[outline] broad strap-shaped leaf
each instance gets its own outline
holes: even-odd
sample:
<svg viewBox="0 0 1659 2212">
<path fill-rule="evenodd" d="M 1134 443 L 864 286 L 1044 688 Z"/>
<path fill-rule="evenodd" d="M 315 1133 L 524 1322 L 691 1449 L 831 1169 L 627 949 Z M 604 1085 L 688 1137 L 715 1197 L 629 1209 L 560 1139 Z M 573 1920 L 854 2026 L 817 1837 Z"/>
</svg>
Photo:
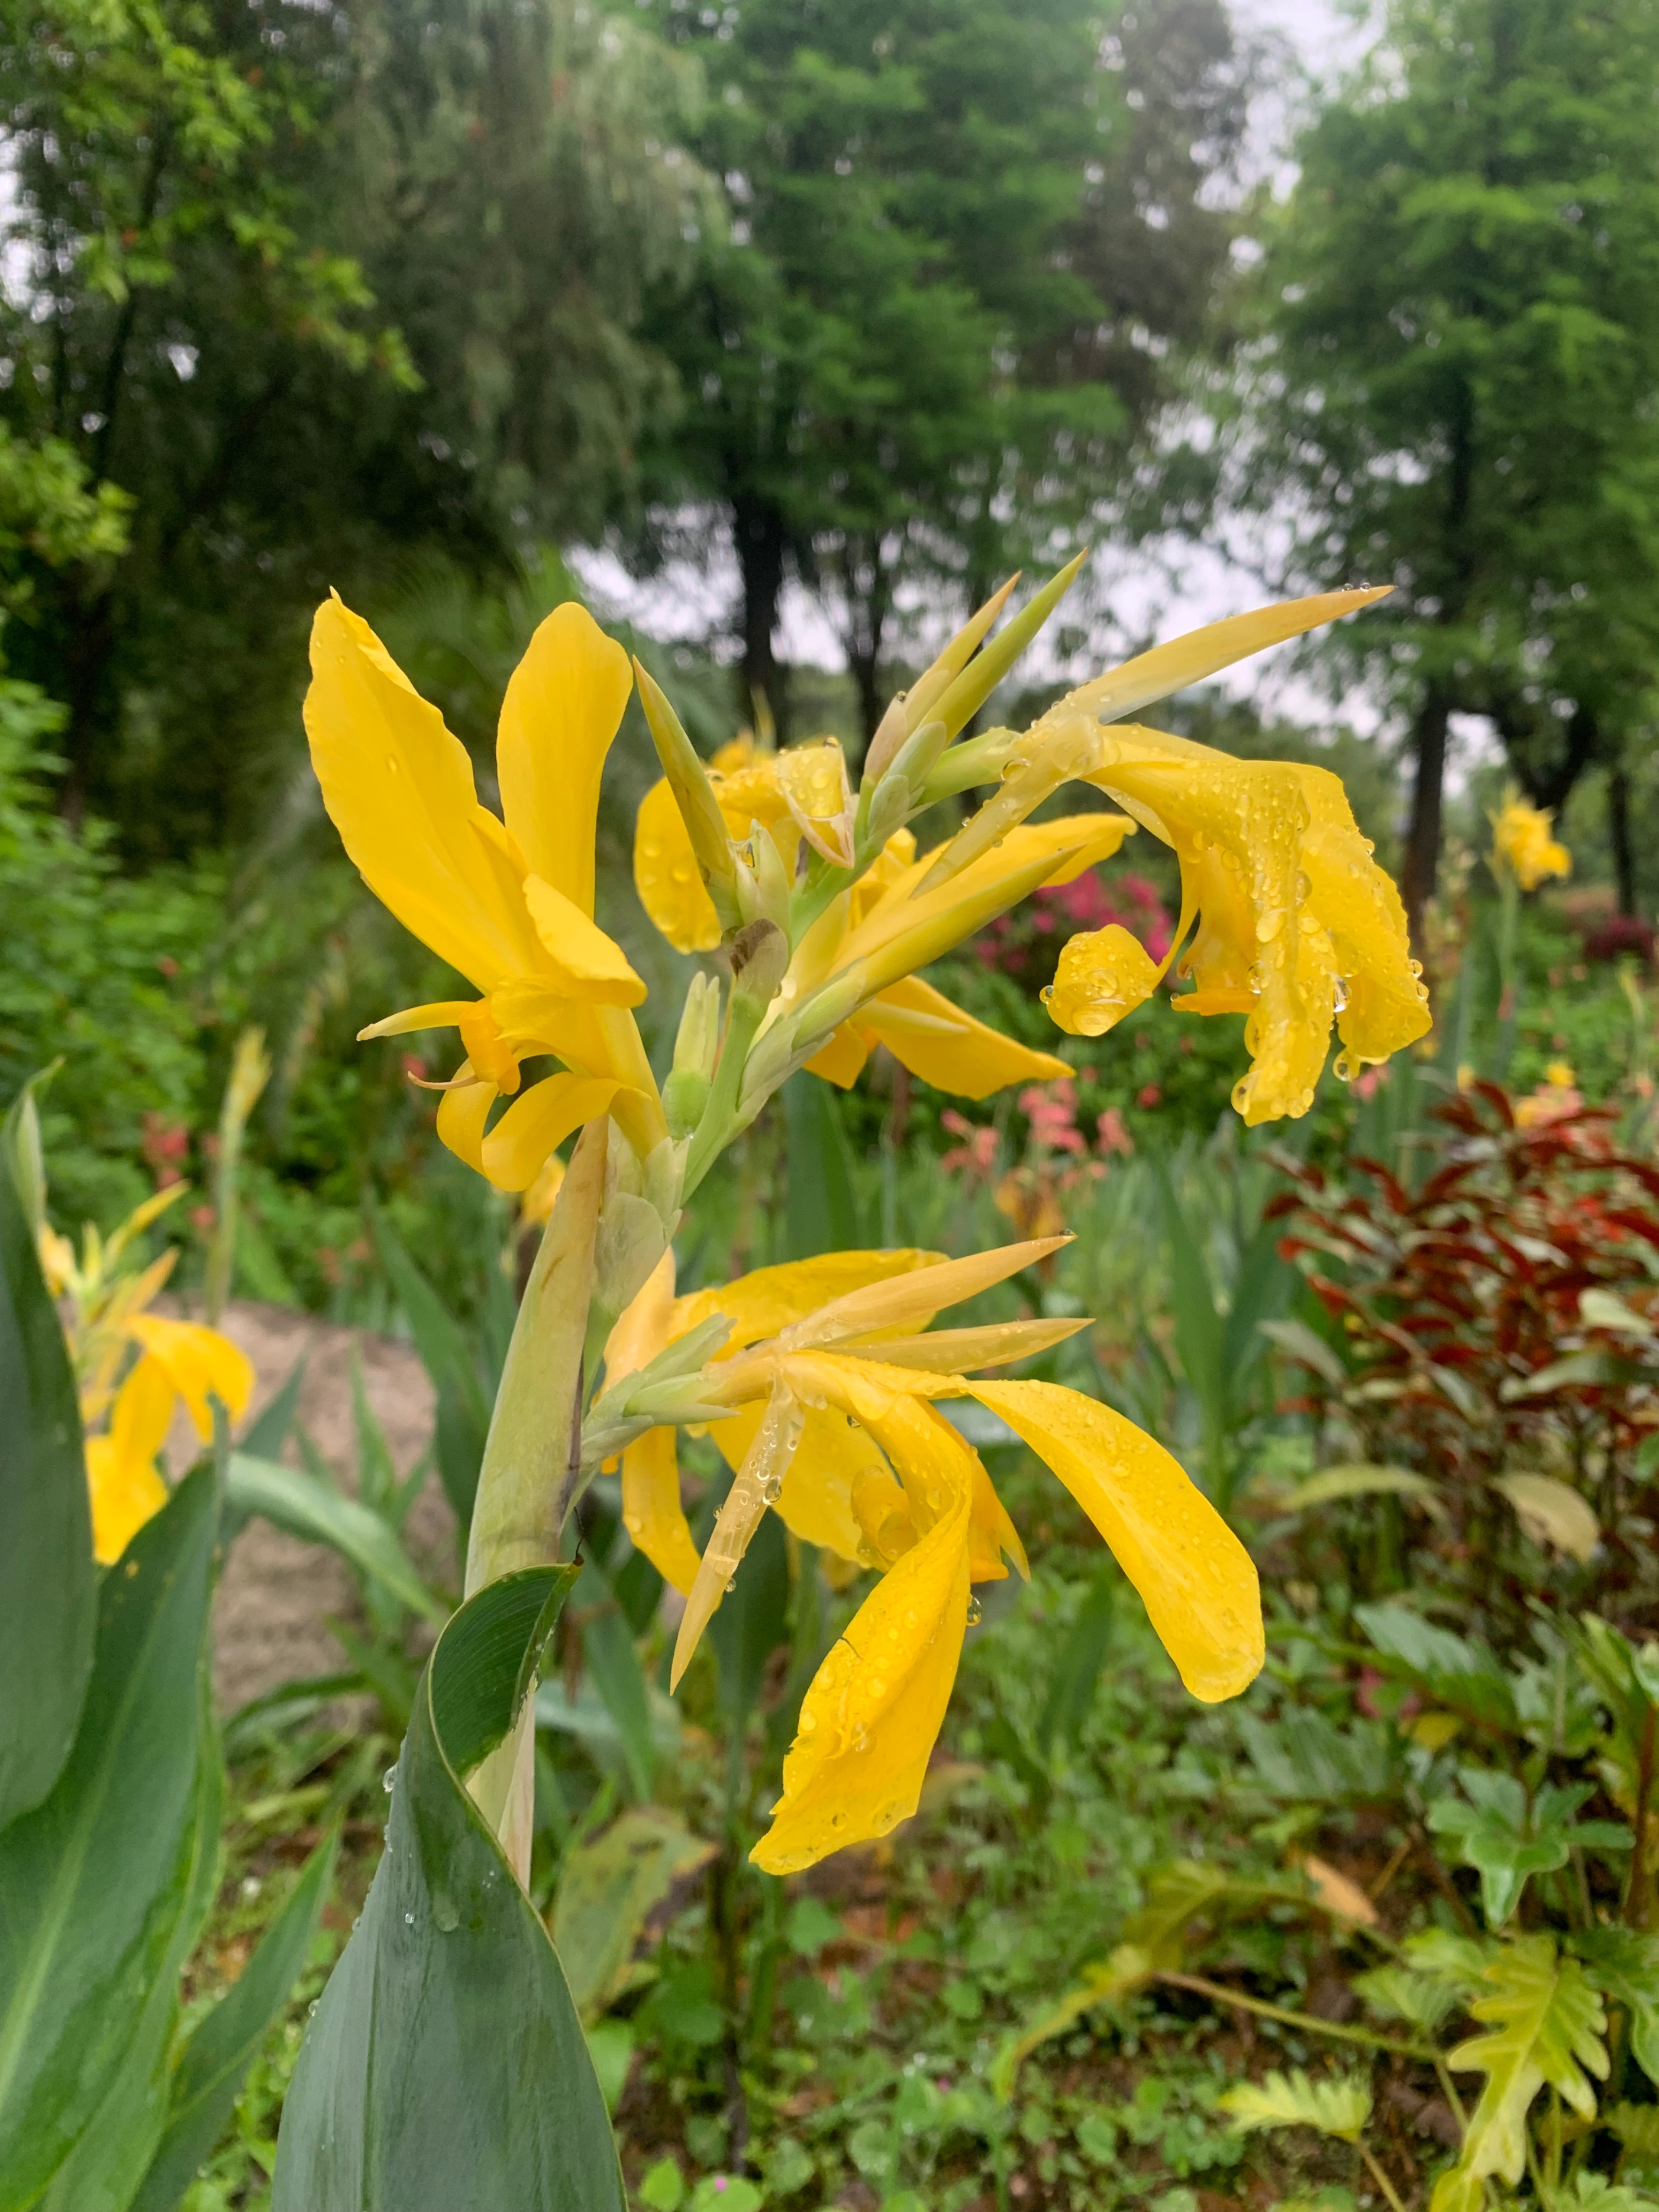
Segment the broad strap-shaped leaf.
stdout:
<svg viewBox="0 0 1659 2212">
<path fill-rule="evenodd" d="M 104 2098 L 39 2203 L 38 2212 L 127 2212 L 166 2124 L 168 2097 L 167 2059 L 179 2014 L 179 1976 L 196 1943 L 216 1893 L 221 1861 L 220 1836 L 223 1808 L 223 1770 L 204 1668 L 200 1693 L 200 1764 L 189 1880 L 169 1946 L 132 2039 L 112 2077 Z"/>
<path fill-rule="evenodd" d="M 1217 2109 L 1228 2112 L 1239 2130 L 1304 2125 L 1334 2137 L 1356 2143 L 1370 2118 L 1372 2099 L 1369 2084 L 1359 2075 L 1329 2077 L 1313 2081 L 1303 2069 L 1270 2072 L 1260 2084 L 1247 2081 L 1234 2085 L 1217 2099 Z"/>
<path fill-rule="evenodd" d="M 1468 2182 L 1496 2174 L 1513 2185 L 1525 2170 L 1527 2115 L 1537 2091 L 1547 2082 L 1583 2117 L 1594 2118 L 1597 2101 L 1584 2069 L 1601 2079 L 1608 2073 L 1603 2002 L 1576 1959 L 1558 1957 L 1553 1937 L 1538 1933 L 1508 1942 L 1488 1960 L 1482 1978 L 1486 1991 L 1470 2004 L 1470 2012 L 1489 2029 L 1450 2051 L 1448 2063 L 1456 2070 L 1483 2072 L 1487 2077 L 1468 2129 L 1459 2165 L 1436 2186 L 1435 2204 L 1458 2200 Z"/>
<path fill-rule="evenodd" d="M 40 1273 L 31 1219 L 19 1188 L 19 1172 L 28 1181 L 38 1142 L 32 1101 L 27 1092 L 14 1105 L 0 1133 L 0 1407 L 5 1410 L 0 1437 L 0 1828 L 46 1798 L 69 1757 L 92 1668 L 97 1603 L 89 1508 L 76 1390 L 57 1311 Z"/>
<path fill-rule="evenodd" d="M 512 2212 L 623 2212 L 623 2187 L 602 2094 L 556 1952 L 465 1786 L 466 1775 L 510 1732 L 574 1571 L 533 1568 L 488 1585 L 452 1620 L 429 1659 L 397 1769 L 386 1848 L 362 1915 L 312 2023 L 284 2108 L 272 2212 L 459 2212 L 459 2207 L 512 2207 Z"/>
<path fill-rule="evenodd" d="M 216 1513 L 213 1468 L 204 1462 L 183 1482 L 102 1581 L 94 1671 L 71 1754 L 46 1802 L 0 1834 L 0 2212 L 20 2212 L 43 2190 L 94 2113 L 132 2045 L 150 1996 L 162 1979 L 195 1869 L 200 1761 L 200 1696 Z"/>
<path fill-rule="evenodd" d="M 210 2150 L 232 2109 L 243 2076 L 301 1970 L 331 1882 L 338 1841 L 337 1831 L 313 1852 L 289 1895 L 229 1991 L 194 2028 L 163 2081 L 165 2104 L 161 2130 L 130 2212 L 173 2212 Z"/>
<path fill-rule="evenodd" d="M 229 1458 L 225 1486 L 228 1503 L 238 1515 L 259 1514 L 290 1534 L 331 1547 L 353 1566 L 381 1584 L 404 1606 L 437 1625 L 448 1619 L 448 1607 L 427 1585 L 411 1563 L 391 1523 L 374 1510 L 308 1473 L 237 1451 Z"/>
</svg>

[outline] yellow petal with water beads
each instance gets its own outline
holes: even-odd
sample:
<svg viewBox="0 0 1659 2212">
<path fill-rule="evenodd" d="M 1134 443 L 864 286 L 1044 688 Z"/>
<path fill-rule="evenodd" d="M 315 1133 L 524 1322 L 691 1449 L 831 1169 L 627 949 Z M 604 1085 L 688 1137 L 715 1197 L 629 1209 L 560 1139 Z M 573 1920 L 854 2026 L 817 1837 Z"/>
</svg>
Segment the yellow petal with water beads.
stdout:
<svg viewBox="0 0 1659 2212">
<path fill-rule="evenodd" d="M 671 1428 L 655 1428 L 627 1446 L 622 1455 L 621 1486 L 623 1524 L 634 1545 L 682 1595 L 691 1595 L 701 1562 L 681 1501 L 676 1431 Z"/>
<path fill-rule="evenodd" d="M 728 1358 L 743 1347 L 775 1334 L 853 1291 L 935 1266 L 944 1255 L 912 1248 L 834 1253 L 755 1271 L 725 1285 L 716 1285 L 678 1300 L 673 1311 L 670 1341 L 718 1313 L 732 1323 L 726 1346 L 717 1358 Z"/>
<path fill-rule="evenodd" d="M 1091 1325 L 1089 1316 L 1017 1321 L 901 1337 L 882 1337 L 868 1344 L 869 1357 L 887 1364 L 922 1370 L 963 1376 L 983 1367 L 1004 1364 L 1039 1355 Z M 841 1342 L 837 1349 L 848 1356 L 860 1356 L 866 1348 L 861 1340 Z"/>
<path fill-rule="evenodd" d="M 856 1485 L 868 1478 L 893 1483 L 885 1460 L 872 1437 L 840 1407 L 827 1403 L 805 1407 L 801 1439 L 787 1473 L 775 1509 L 791 1534 L 853 1565 L 871 1565 L 853 1501 Z M 740 1467 L 764 1413 L 764 1403 L 750 1403 L 711 1427 L 709 1433 L 729 1466 Z M 758 1389 L 769 1389 L 769 1376 L 756 1377 Z"/>
<path fill-rule="evenodd" d="M 1087 1513 L 1143 1600 L 1152 1625 L 1190 1692 L 1207 1703 L 1237 1695 L 1255 1677 L 1266 1656 L 1258 1578 L 1247 1551 L 1170 1453 L 1120 1415 L 1076 1392 L 1036 1381 L 969 1383 L 970 1394 L 1004 1419 L 1050 1468 Z"/>
<path fill-rule="evenodd" d="M 780 1348 L 789 1351 L 830 1344 L 917 1322 L 926 1322 L 947 1307 L 961 1303 L 1042 1260 L 1073 1239 L 1067 1231 L 921 1267 L 853 1290 L 825 1304 L 779 1333 Z"/>
<path fill-rule="evenodd" d="M 720 921 L 696 867 L 694 851 L 670 784 L 664 778 L 647 792 L 636 817 L 633 864 L 635 884 L 643 907 L 653 925 L 678 950 L 686 953 L 712 951 L 719 945 L 722 935 Z"/>
<path fill-rule="evenodd" d="M 854 864 L 853 837 L 854 804 L 842 748 L 832 736 L 791 748 L 775 756 L 779 786 L 793 821 L 813 848 L 834 865 L 850 869 Z"/>
<path fill-rule="evenodd" d="M 922 1782 L 955 1680 L 969 1613 L 969 1516 L 974 1486 L 972 1454 L 946 1423 L 915 1400 L 898 1400 L 876 1425 L 876 1437 L 902 1478 L 918 1538 L 901 1553 L 826 1657 L 803 1701 L 797 1735 L 783 1766 L 783 1789 L 770 1829 L 750 1854 L 754 1863 L 777 1875 L 798 1871 L 839 1848 L 884 1835 L 916 1809 Z M 920 1527 L 916 1501 L 929 1500 Z"/>
<path fill-rule="evenodd" d="M 1055 1024 L 1069 1034 L 1096 1036 L 1106 1032 L 1150 997 L 1159 978 L 1159 967 L 1129 931 L 1114 923 L 1096 932 L 1074 934 L 1062 950 L 1053 983 L 1040 994 Z"/>
<path fill-rule="evenodd" d="M 721 1507 L 691 1587 L 678 1630 L 671 1670 L 671 1692 L 677 1687 L 707 1626 L 726 1592 L 765 1511 L 777 1503 L 787 1468 L 801 1437 L 803 1408 L 782 1382 L 776 1382 L 753 1442 Z"/>
</svg>

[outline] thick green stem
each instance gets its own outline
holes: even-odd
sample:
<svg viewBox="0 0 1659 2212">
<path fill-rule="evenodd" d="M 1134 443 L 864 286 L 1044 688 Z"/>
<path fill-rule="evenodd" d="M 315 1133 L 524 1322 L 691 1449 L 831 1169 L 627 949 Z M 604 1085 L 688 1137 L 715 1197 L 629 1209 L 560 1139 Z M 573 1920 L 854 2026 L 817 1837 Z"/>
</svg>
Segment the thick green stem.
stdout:
<svg viewBox="0 0 1659 2212">
<path fill-rule="evenodd" d="M 593 1290 L 597 1225 L 605 1193 L 609 1122 L 603 1115 L 583 1130 L 551 1214 L 517 1315 L 485 1447 L 470 1534 L 465 1579 L 467 1597 L 506 1574 L 556 1561 L 580 1452 L 581 1391 L 585 1342 Z M 534 1698 L 529 1698 L 511 1735 L 476 1770 L 468 1787 L 481 1812 L 494 1827 L 521 1884 L 527 1881 L 533 1824 Z"/>
</svg>

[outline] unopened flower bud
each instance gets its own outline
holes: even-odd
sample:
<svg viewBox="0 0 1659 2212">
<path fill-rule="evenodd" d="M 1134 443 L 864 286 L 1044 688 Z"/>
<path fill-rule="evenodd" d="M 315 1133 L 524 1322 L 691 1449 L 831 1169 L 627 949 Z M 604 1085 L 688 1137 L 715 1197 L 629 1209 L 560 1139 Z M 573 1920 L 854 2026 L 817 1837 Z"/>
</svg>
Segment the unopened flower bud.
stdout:
<svg viewBox="0 0 1659 2212">
<path fill-rule="evenodd" d="M 789 939 L 784 931 L 768 920 L 758 919 L 743 927 L 729 942 L 728 949 L 732 963 L 733 998 L 757 1014 L 763 1013 L 775 997 L 789 964 Z"/>
<path fill-rule="evenodd" d="M 702 972 L 691 979 L 676 1041 L 672 1068 L 663 1090 L 664 1108 L 672 1136 L 688 1136 L 700 1121 L 712 1085 L 718 1046 L 720 1007 L 719 988 L 715 977 Z"/>
</svg>

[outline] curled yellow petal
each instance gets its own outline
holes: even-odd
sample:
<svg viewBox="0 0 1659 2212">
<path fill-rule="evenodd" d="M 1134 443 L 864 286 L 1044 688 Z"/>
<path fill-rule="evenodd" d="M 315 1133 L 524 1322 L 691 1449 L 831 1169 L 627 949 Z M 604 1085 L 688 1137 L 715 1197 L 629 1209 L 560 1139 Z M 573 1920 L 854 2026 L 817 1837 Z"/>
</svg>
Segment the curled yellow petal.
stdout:
<svg viewBox="0 0 1659 2212">
<path fill-rule="evenodd" d="M 483 1146 L 485 1125 L 498 1093 L 492 1083 L 470 1079 L 474 1073 L 470 1060 L 464 1060 L 440 1102 L 436 1119 L 436 1133 L 447 1148 L 479 1175 L 483 1176 Z"/>
<path fill-rule="evenodd" d="M 1094 1036 L 1105 1033 L 1150 996 L 1158 980 L 1159 969 L 1139 941 L 1121 925 L 1112 924 L 1096 932 L 1074 934 L 1061 951 L 1054 982 L 1042 995 L 1056 1025 L 1071 1034 Z"/>
<path fill-rule="evenodd" d="M 240 1418 L 251 1399 L 255 1379 L 252 1365 L 240 1348 L 219 1331 L 195 1323 L 179 1322 L 149 1314 L 135 1314 L 127 1323 L 129 1332 L 149 1356 L 133 1370 L 137 1376 L 153 1360 L 185 1403 L 199 1436 L 204 1439 L 212 1434 L 211 1398 L 217 1397 L 232 1419 Z"/>
<path fill-rule="evenodd" d="M 368 624 L 332 598 L 318 609 L 312 634 L 312 680 L 303 709 L 312 758 L 326 806 L 348 853 L 371 890 L 410 931 L 485 992 L 507 974 L 538 966 L 537 947 L 520 889 L 524 867 L 515 867 L 500 826 L 477 802 L 471 760 L 435 708 L 421 699 Z"/>
<path fill-rule="evenodd" d="M 614 1080 L 588 1079 L 565 1073 L 543 1079 L 514 1102 L 483 1139 L 480 1151 L 483 1172 L 497 1189 L 514 1193 L 528 1188 L 556 1148 L 572 1133 L 607 1110 L 619 1090 Z"/>
<path fill-rule="evenodd" d="M 972 1455 L 953 1430 L 923 1404 L 901 1399 L 878 1425 L 876 1436 L 904 1480 L 906 1499 L 932 1498 L 938 1505 L 914 1543 L 902 1552 L 828 1655 L 804 1698 L 797 1735 L 783 1766 L 783 1789 L 770 1829 L 750 1854 L 755 1863 L 773 1875 L 797 1872 L 836 1850 L 884 1835 L 916 1810 L 923 1778 L 955 1680 L 966 1626 L 969 1591 L 969 1519 L 973 1491 Z"/>
<path fill-rule="evenodd" d="M 571 998 L 622 1006 L 638 1006 L 647 996 L 646 986 L 629 964 L 618 945 L 573 901 L 534 873 L 523 884 L 525 898 L 543 948 L 561 986 Z"/>
<path fill-rule="evenodd" d="M 777 1503 L 787 1469 L 801 1437 L 804 1410 L 782 1382 L 776 1382 L 755 1437 L 722 1505 L 693 1581 L 678 1629 L 671 1670 L 670 1691 L 676 1689 L 707 1626 L 728 1589 L 764 1512 Z"/>
<path fill-rule="evenodd" d="M 775 757 L 778 783 L 789 812 L 804 836 L 823 857 L 838 866 L 849 868 L 854 866 L 853 823 L 854 804 L 842 748 L 834 737 L 826 737 L 786 750 Z"/>
<path fill-rule="evenodd" d="M 432 1002 L 401 1011 L 364 1027 L 356 1033 L 357 1042 L 435 1029 L 457 1027 L 464 1018 L 472 1013 L 479 1002 L 472 1000 Z"/>
<path fill-rule="evenodd" d="M 973 1396 L 1000 1416 L 1050 1468 L 1088 1514 L 1146 1604 L 1149 1617 L 1189 1692 L 1209 1703 L 1237 1695 L 1255 1677 L 1266 1656 L 1258 1578 L 1243 1546 L 1167 1450 L 1120 1415 L 1076 1392 L 1040 1382 L 974 1382 L 968 1386 Z"/>
<path fill-rule="evenodd" d="M 574 601 L 560 605 L 538 626 L 506 690 L 498 726 L 496 765 L 505 822 L 532 871 L 589 918 L 593 912 L 596 829 L 602 771 L 634 684 L 627 653 L 600 629 L 583 606 Z"/>
<path fill-rule="evenodd" d="M 848 1022 L 835 1030 L 823 1046 L 805 1064 L 808 1071 L 846 1091 L 853 1088 L 875 1046 L 873 1035 Z"/>
</svg>

